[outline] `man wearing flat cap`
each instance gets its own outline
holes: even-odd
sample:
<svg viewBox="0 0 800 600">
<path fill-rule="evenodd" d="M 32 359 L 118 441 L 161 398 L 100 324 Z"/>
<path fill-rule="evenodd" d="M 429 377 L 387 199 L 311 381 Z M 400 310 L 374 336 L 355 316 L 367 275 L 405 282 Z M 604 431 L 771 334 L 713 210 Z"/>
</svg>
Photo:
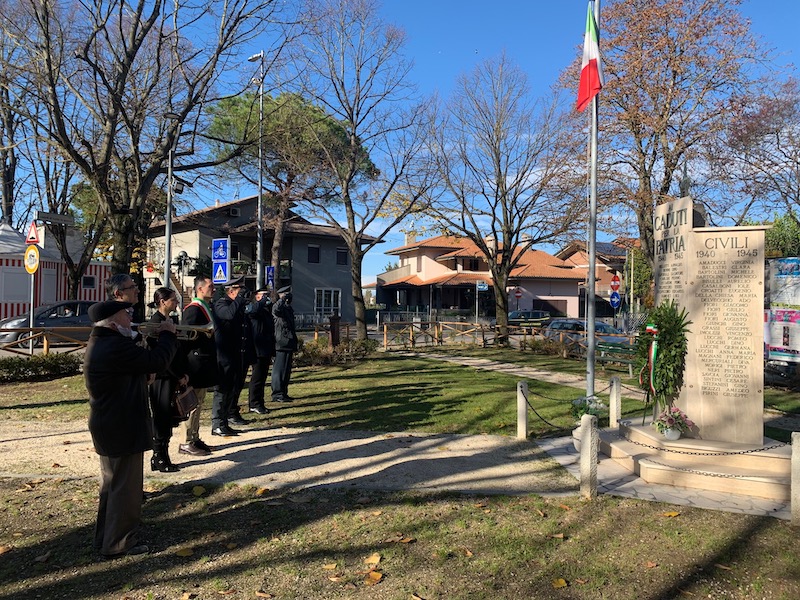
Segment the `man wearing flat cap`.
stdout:
<svg viewBox="0 0 800 600">
<path fill-rule="evenodd" d="M 286 286 L 277 290 L 278 300 L 273 306 L 273 310 L 275 337 L 275 360 L 272 372 L 272 402 L 291 402 L 292 398 L 288 395 L 288 389 L 291 373 L 293 353 L 297 350 L 298 342 L 295 327 L 294 311 L 291 306 L 292 300 L 291 286 Z"/>
<path fill-rule="evenodd" d="M 100 457 L 101 475 L 98 512 L 93 545 L 105 558 L 148 552 L 149 548 L 138 540 L 143 492 L 143 452 L 152 449 L 152 425 L 148 401 L 147 374 L 163 371 L 170 363 L 178 348 L 175 326 L 169 319 L 159 326 L 158 343 L 149 349 L 136 344 L 132 338 L 131 322 L 132 302 L 110 300 L 93 304 L 87 312 L 94 323 L 84 357 L 83 371 L 89 398 L 90 411 L 88 424 L 95 450 Z"/>
<path fill-rule="evenodd" d="M 225 285 L 225 294 L 214 303 L 215 334 L 218 368 L 218 383 L 214 394 L 212 408 L 212 436 L 228 436 L 235 435 L 239 432 L 229 425 L 244 425 L 249 423 L 242 418 L 238 404 L 239 396 L 244 386 L 246 372 L 254 357 L 250 324 L 245 315 L 245 307 L 249 302 L 251 294 L 245 286 L 243 276 L 228 281 Z"/>
</svg>

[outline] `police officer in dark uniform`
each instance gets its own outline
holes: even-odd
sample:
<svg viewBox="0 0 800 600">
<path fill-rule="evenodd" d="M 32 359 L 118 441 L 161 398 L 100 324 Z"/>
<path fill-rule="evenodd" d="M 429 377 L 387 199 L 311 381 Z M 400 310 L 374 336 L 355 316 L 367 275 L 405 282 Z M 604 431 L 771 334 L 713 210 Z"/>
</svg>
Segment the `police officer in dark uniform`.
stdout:
<svg viewBox="0 0 800 600">
<path fill-rule="evenodd" d="M 249 411 L 258 414 L 267 414 L 268 410 L 265 406 L 265 385 L 269 370 L 271 360 L 275 353 L 275 342 L 274 325 L 272 313 L 272 304 L 268 288 L 262 287 L 256 291 L 254 301 L 248 305 L 246 312 L 251 324 L 256 357 L 252 367 L 248 391 L 248 403 Z"/>
<path fill-rule="evenodd" d="M 239 432 L 231 428 L 229 424 L 244 425 L 248 423 L 241 416 L 237 402 L 244 385 L 247 368 L 253 362 L 254 354 L 250 323 L 245 315 L 245 308 L 249 302 L 251 294 L 244 285 L 244 277 L 239 277 L 228 282 L 225 286 L 225 294 L 214 303 L 215 338 L 219 371 L 217 388 L 214 394 L 212 409 L 212 435 L 221 436 L 235 435 Z"/>
<path fill-rule="evenodd" d="M 276 355 L 272 373 L 272 402 L 291 402 L 292 398 L 288 394 L 288 389 L 291 373 L 293 353 L 297 350 L 298 341 L 295 329 L 294 311 L 291 305 L 292 301 L 291 286 L 286 286 L 278 290 L 278 300 L 273 307 Z"/>
</svg>

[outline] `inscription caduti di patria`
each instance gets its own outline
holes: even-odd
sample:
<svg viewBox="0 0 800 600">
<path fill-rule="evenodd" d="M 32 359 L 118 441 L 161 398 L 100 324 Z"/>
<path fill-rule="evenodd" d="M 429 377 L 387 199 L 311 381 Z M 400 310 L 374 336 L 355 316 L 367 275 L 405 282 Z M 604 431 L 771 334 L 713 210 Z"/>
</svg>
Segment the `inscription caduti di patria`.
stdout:
<svg viewBox="0 0 800 600">
<path fill-rule="evenodd" d="M 677 404 L 687 412 L 697 425 L 696 437 L 708 440 L 754 444 L 763 443 L 763 351 L 764 227 L 707 228 L 694 226 L 697 220 L 691 197 L 658 206 L 654 220 L 656 296 L 657 303 L 672 299 L 687 310 L 691 322 L 684 384 Z"/>
</svg>

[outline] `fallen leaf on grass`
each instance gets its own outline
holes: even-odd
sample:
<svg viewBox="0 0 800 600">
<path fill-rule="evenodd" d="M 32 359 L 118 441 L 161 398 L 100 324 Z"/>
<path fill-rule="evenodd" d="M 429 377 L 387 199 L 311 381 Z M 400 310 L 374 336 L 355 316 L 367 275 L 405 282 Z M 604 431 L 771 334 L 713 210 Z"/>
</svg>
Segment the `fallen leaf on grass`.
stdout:
<svg viewBox="0 0 800 600">
<path fill-rule="evenodd" d="M 645 564 L 646 568 L 651 569 L 649 568 L 654 568 L 658 566 L 658 563 L 648 560 Z"/>
<path fill-rule="evenodd" d="M 670 511 L 668 512 L 662 513 L 661 516 L 672 518 L 679 516 L 682 513 L 675 511 Z"/>
<path fill-rule="evenodd" d="M 57 463 L 54 463 L 50 466 L 53 468 L 59 468 L 63 466 Z"/>
<path fill-rule="evenodd" d="M 195 497 L 199 497 L 203 495 L 206 491 L 206 490 L 207 489 L 202 486 L 198 485 L 192 488 L 192 492 Z"/>
<path fill-rule="evenodd" d="M 4 554 L 11 551 L 14 547 L 10 545 L 3 545 L 1 546 L 0 547 L 0 555 Z"/>
<path fill-rule="evenodd" d="M 410 597 L 410 600 L 425 600 L 424 598 L 414 593 L 412 593 Z"/>
<path fill-rule="evenodd" d="M 730 571 L 734 570 L 732 568 L 732 567 L 727 566 L 722 564 L 716 563 L 715 562 L 715 567 L 725 570 Z"/>
<path fill-rule="evenodd" d="M 383 574 L 378 571 L 373 570 L 368 573 L 364 581 L 365 585 L 374 585 L 380 582 L 383 576 Z"/>
<path fill-rule="evenodd" d="M 335 570 L 337 566 L 337 564 L 335 563 L 328 563 L 323 565 L 323 570 Z"/>
<path fill-rule="evenodd" d="M 375 552 L 364 560 L 364 563 L 368 565 L 373 567 L 373 568 L 379 564 L 381 560 L 381 556 L 379 553 Z"/>
<path fill-rule="evenodd" d="M 589 581 L 588 579 L 576 578 L 574 582 L 578 584 L 581 585 L 587 584 Z"/>
<path fill-rule="evenodd" d="M 182 596 L 181 595 L 181 600 L 192 600 L 197 597 L 197 594 L 189 592 L 184 592 Z"/>
<path fill-rule="evenodd" d="M 328 579 L 333 582 L 337 583 L 343 581 L 344 579 L 344 577 L 340 576 L 329 576 Z"/>
<path fill-rule="evenodd" d="M 175 554 L 178 556 L 185 557 L 192 556 L 194 553 L 192 548 L 187 547 L 185 548 L 181 548 L 177 550 Z"/>
<path fill-rule="evenodd" d="M 53 551 L 49 551 L 44 554 L 36 557 L 33 560 L 36 562 L 43 563 L 48 561 Z"/>
<path fill-rule="evenodd" d="M 573 510 L 568 506 L 564 504 L 559 504 L 559 507 L 564 510 L 567 511 Z"/>
<path fill-rule="evenodd" d="M 235 594 L 239 591 L 235 589 L 230 589 L 226 590 L 218 590 L 217 593 L 221 595 L 231 595 Z"/>
<path fill-rule="evenodd" d="M 258 496 L 262 496 L 267 494 L 271 491 L 270 488 L 265 487 L 261 487 L 256 490 L 255 495 Z"/>
<path fill-rule="evenodd" d="M 256 597 L 263 598 L 276 598 L 273 594 L 259 590 L 257 591 L 256 592 Z"/>
<path fill-rule="evenodd" d="M 536 510 L 540 517 L 544 518 L 545 517 L 546 517 L 545 513 L 541 510 L 540 509 L 536 509 Z"/>
<path fill-rule="evenodd" d="M 371 514 L 372 516 L 376 516 L 376 517 L 381 515 L 383 511 L 379 510 L 375 511 L 374 510 Z"/>
<path fill-rule="evenodd" d="M 464 548 L 464 552 L 466 557 L 471 557 L 474 555 L 472 551 L 467 548 Z"/>
<path fill-rule="evenodd" d="M 357 589 L 355 584 L 351 582 L 347 582 L 344 586 L 344 588 L 349 590 L 353 590 Z"/>
<path fill-rule="evenodd" d="M 567 587 L 568 585 L 565 579 L 561 578 L 557 578 L 552 581 L 552 585 L 554 589 L 558 589 Z"/>
</svg>

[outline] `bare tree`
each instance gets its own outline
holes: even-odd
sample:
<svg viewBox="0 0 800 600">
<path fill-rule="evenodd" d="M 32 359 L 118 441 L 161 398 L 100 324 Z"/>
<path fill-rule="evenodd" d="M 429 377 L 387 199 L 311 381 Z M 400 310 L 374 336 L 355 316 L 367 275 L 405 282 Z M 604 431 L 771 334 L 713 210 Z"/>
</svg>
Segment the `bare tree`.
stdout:
<svg viewBox="0 0 800 600">
<path fill-rule="evenodd" d="M 405 37 L 403 32 L 380 21 L 373 0 L 320 0 L 307 2 L 305 22 L 309 23 L 307 33 L 296 49 L 286 83 L 346 128 L 347 142 L 346 147 L 329 137 L 315 136 L 314 142 L 320 149 L 331 175 L 327 194 L 305 200 L 311 214 L 337 229 L 347 247 L 351 261 L 351 290 L 354 303 L 358 339 L 367 339 L 365 309 L 361 286 L 363 256 L 411 212 L 419 208 L 419 202 L 429 187 L 429 172 L 423 156 L 426 111 L 408 80 L 409 65 L 401 55 Z M 365 154 L 377 168 L 364 169 Z"/>
<path fill-rule="evenodd" d="M 30 106 L 45 106 L 44 113 L 19 112 L 24 119 L 35 120 L 47 141 L 75 166 L 96 193 L 97 203 L 113 235 L 113 263 L 116 271 L 128 271 L 136 234 L 148 226 L 146 205 L 152 189 L 166 169 L 173 143 L 179 139 L 178 154 L 185 156 L 197 151 L 197 136 L 202 132 L 206 117 L 200 109 L 223 93 L 221 87 L 237 83 L 221 79 L 232 64 L 241 64 L 240 48 L 274 25 L 279 4 L 274 0 L 230 0 L 226 2 L 178 0 L 147 2 L 127 2 L 123 0 L 94 0 L 68 4 L 36 0 L 18 0 L 27 15 L 28 28 L 22 30 L 13 22 L 3 21 L 8 36 L 18 41 L 22 56 L 15 65 L 26 90 L 36 101 Z M 199 156 L 191 163 L 183 161 L 176 169 L 185 171 L 211 166 L 219 161 Z M 81 108 L 76 114 L 70 110 L 74 104 Z M 283 43 L 278 34 L 277 48 Z"/>
<path fill-rule="evenodd" d="M 604 62 L 605 84 L 600 96 L 600 171 L 606 200 L 626 206 L 635 214 L 642 246 L 649 263 L 653 262 L 653 207 L 677 196 L 684 166 L 701 171 L 707 165 L 699 163 L 701 143 L 723 132 L 730 116 L 730 98 L 749 95 L 757 81 L 753 69 L 765 56 L 750 33 L 748 23 L 737 10 L 741 0 L 613 0 L 605 5 L 600 21 L 602 58 Z M 702 200 L 712 203 L 713 194 Z"/>
<path fill-rule="evenodd" d="M 791 77 L 774 91 L 746 98 L 732 104 L 729 121 L 723 136 L 709 150 L 709 161 L 715 172 L 725 173 L 731 182 L 732 193 L 748 200 L 746 206 L 754 205 L 766 212 L 773 211 L 788 211 L 791 215 L 800 212 L 800 81 Z"/>
<path fill-rule="evenodd" d="M 557 111 L 557 104 L 533 101 L 525 74 L 504 56 L 483 62 L 470 75 L 459 78 L 454 95 L 441 112 L 429 134 L 442 184 L 431 210 L 448 229 L 471 240 L 487 260 L 493 279 L 497 320 L 503 338 L 507 335 L 508 279 L 525 252 L 536 244 L 560 240 L 568 230 L 573 230 L 583 212 L 581 179 L 575 180 L 570 158 L 580 153 L 578 142 Z"/>
</svg>

